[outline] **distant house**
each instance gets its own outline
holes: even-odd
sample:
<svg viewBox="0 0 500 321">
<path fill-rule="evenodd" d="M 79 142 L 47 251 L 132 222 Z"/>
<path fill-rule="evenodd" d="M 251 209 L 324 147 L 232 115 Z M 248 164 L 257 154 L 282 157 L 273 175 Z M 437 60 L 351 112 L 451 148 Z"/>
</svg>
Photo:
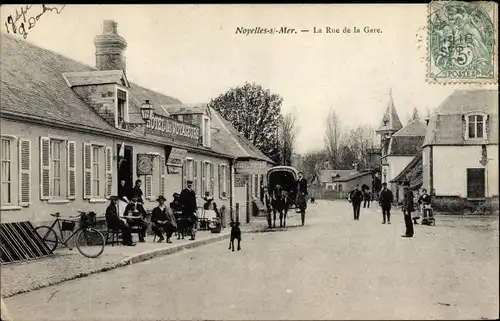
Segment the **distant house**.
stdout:
<svg viewBox="0 0 500 321">
<path fill-rule="evenodd" d="M 499 196 L 498 180 L 498 90 L 458 90 L 451 94 L 438 108 L 429 121 L 423 147 L 422 163 L 423 167 L 423 185 L 428 191 L 433 191 L 437 198 L 445 198 L 450 197 L 471 200 L 480 200 Z"/>
<path fill-rule="evenodd" d="M 311 180 L 311 184 L 312 186 L 326 190 L 342 191 L 342 185 L 335 182 L 335 180 L 349 175 L 358 172 L 354 169 L 348 170 L 341 170 L 330 169 L 326 170 L 318 170 L 315 174 Z"/>
<path fill-rule="evenodd" d="M 353 189 L 355 185 L 359 185 L 360 189 L 362 185 L 368 185 L 371 189 L 372 183 L 372 173 L 373 172 L 370 170 L 359 172 L 354 172 L 346 176 L 337 178 L 332 182 L 338 186 L 337 191 L 349 191 Z"/>
</svg>

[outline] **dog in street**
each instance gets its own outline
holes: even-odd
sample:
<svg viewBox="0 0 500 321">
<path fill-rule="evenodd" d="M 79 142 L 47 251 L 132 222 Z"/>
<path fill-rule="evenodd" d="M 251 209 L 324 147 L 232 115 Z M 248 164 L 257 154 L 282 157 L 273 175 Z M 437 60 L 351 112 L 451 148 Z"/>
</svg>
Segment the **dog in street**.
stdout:
<svg viewBox="0 0 500 321">
<path fill-rule="evenodd" d="M 229 248 L 230 250 L 234 251 L 234 241 L 237 240 L 237 250 L 240 251 L 241 249 L 240 243 L 241 241 L 241 237 L 240 222 L 235 222 L 231 221 L 230 223 L 231 229 L 230 239 Z"/>
</svg>

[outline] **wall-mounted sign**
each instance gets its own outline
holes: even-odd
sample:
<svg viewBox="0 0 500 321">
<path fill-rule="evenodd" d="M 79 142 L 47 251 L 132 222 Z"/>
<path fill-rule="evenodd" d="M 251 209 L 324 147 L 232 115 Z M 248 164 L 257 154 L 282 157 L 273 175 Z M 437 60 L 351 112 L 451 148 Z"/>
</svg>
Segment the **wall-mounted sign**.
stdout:
<svg viewBox="0 0 500 321">
<path fill-rule="evenodd" d="M 255 171 L 261 172 L 266 169 L 267 169 L 267 163 L 264 161 L 237 161 L 235 167 L 236 173 L 250 173 L 257 172 Z"/>
<path fill-rule="evenodd" d="M 187 150 L 183 149 L 175 148 L 167 146 L 165 150 L 166 152 L 166 165 L 169 166 L 173 166 L 182 167 L 187 156 Z"/>
<path fill-rule="evenodd" d="M 153 169 L 153 164 L 152 155 L 148 154 L 137 154 L 137 174 L 138 176 L 147 175 L 152 175 Z"/>
<path fill-rule="evenodd" d="M 146 122 L 146 129 L 150 132 L 156 134 L 188 139 L 194 142 L 198 143 L 200 135 L 200 127 L 187 123 L 182 122 L 175 119 L 161 116 L 155 115 Z"/>
</svg>

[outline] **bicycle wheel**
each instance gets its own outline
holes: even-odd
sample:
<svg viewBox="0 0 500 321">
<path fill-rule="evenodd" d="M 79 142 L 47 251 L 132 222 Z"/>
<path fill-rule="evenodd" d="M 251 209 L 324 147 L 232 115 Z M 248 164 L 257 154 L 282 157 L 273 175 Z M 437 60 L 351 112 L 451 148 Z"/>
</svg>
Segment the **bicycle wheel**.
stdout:
<svg viewBox="0 0 500 321">
<path fill-rule="evenodd" d="M 43 226 L 43 225 L 35 228 L 34 230 L 40 237 L 44 242 L 49 250 L 49 253 L 52 254 L 57 247 L 58 243 L 58 238 L 56 233 L 54 229 L 48 226 Z"/>
<path fill-rule="evenodd" d="M 91 228 L 87 228 L 79 231 L 76 236 L 76 246 L 79 252 L 86 257 L 91 258 L 95 258 L 101 255 L 104 250 L 105 244 L 105 238 L 101 232 L 95 229 Z"/>
</svg>

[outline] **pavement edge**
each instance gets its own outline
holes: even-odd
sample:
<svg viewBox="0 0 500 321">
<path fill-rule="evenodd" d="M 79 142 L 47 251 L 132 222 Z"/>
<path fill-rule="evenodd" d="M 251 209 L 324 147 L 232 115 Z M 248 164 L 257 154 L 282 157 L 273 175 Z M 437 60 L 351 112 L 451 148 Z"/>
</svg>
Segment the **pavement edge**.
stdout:
<svg viewBox="0 0 500 321">
<path fill-rule="evenodd" d="M 143 252 L 139 254 L 128 257 L 114 264 L 97 269 L 78 273 L 78 274 L 58 280 L 51 281 L 26 289 L 15 291 L 1 297 L 3 299 L 30 292 L 69 281 L 89 276 L 95 274 L 112 270 L 118 268 L 133 264 L 138 263 L 162 256 L 170 255 L 179 252 L 183 250 L 190 249 L 224 240 L 229 238 L 231 234 L 226 234 L 220 235 L 206 239 L 180 245 L 169 248 Z M 264 231 L 267 229 L 267 225 L 261 225 L 246 231 L 242 231 L 242 234 Z"/>
</svg>

